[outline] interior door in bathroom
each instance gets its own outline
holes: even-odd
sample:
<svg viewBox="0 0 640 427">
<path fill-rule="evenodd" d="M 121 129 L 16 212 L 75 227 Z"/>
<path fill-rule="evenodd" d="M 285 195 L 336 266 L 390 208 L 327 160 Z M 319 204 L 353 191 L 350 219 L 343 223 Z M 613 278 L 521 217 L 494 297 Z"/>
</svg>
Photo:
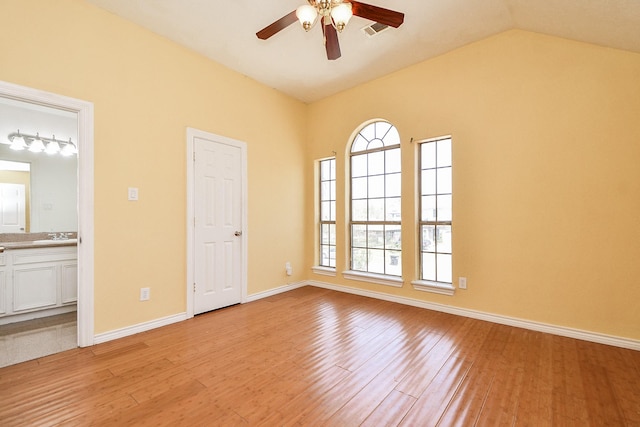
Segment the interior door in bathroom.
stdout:
<svg viewBox="0 0 640 427">
<path fill-rule="evenodd" d="M 20 233 L 25 232 L 26 217 L 25 202 L 25 188 L 24 184 L 0 183 L 0 233 Z"/>
<path fill-rule="evenodd" d="M 243 214 L 242 155 L 241 148 L 202 137 L 194 137 L 194 211 L 195 215 L 194 228 L 194 315 L 239 303 L 242 299 L 243 245 L 242 230 Z"/>
</svg>

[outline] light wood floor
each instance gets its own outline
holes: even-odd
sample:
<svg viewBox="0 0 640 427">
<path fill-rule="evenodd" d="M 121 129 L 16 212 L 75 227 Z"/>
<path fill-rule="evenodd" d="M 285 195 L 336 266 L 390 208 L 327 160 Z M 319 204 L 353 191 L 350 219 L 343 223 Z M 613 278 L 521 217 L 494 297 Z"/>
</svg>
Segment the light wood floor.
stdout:
<svg viewBox="0 0 640 427">
<path fill-rule="evenodd" d="M 0 425 L 148 425 L 225 426 L 242 425 L 421 426 L 442 425 L 595 426 L 640 425 L 640 352 L 564 338 L 311 287 L 306 287 L 263 300 L 198 316 L 194 319 L 86 349 L 78 349 L 0 369 Z"/>
</svg>

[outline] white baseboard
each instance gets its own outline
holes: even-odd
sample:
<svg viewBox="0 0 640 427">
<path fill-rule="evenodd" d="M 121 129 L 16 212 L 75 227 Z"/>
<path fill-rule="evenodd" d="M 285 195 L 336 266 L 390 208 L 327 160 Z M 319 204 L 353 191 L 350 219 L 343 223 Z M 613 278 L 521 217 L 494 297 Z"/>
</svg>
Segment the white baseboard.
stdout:
<svg viewBox="0 0 640 427">
<path fill-rule="evenodd" d="M 297 282 L 290 284 L 285 285 L 272 289 L 254 294 L 247 296 L 243 303 L 246 303 L 255 301 L 275 295 L 295 289 L 308 285 L 308 282 L 304 281 L 300 282 Z"/>
<path fill-rule="evenodd" d="M 115 330 L 95 335 L 94 338 L 94 344 L 98 344 L 117 339 L 154 329 L 160 327 L 179 322 L 187 319 L 186 312 L 165 317 Z"/>
<path fill-rule="evenodd" d="M 95 335 L 94 338 L 94 344 L 98 344 L 132 335 L 188 319 L 187 312 L 165 317 L 115 330 Z M 250 295 L 242 303 L 252 302 L 264 298 L 292 290 L 307 285 L 307 282 L 298 282 Z"/>
<path fill-rule="evenodd" d="M 443 312 L 455 315 L 477 319 L 505 325 L 517 327 L 571 338 L 640 351 L 640 341 L 636 340 L 554 325 L 494 314 L 468 309 L 461 308 L 404 297 L 391 295 L 384 293 L 353 288 L 311 280 L 306 282 L 307 285 L 349 293 L 431 310 Z"/>
<path fill-rule="evenodd" d="M 13 323 L 20 322 L 46 317 L 77 311 L 76 304 L 67 306 L 59 307 L 48 309 L 40 310 L 32 312 L 9 315 L 4 317 L 0 317 L 0 325 L 4 325 Z"/>
<path fill-rule="evenodd" d="M 248 296 L 243 303 L 252 302 L 305 286 L 313 286 L 402 304 L 451 314 L 511 326 L 608 345 L 640 351 L 640 341 L 588 331 L 537 322 L 468 309 L 430 302 L 378 292 L 331 284 L 319 281 L 309 280 L 285 285 L 272 289 L 254 294 Z M 94 344 L 102 343 L 182 321 L 188 318 L 186 312 L 95 335 Z"/>
</svg>

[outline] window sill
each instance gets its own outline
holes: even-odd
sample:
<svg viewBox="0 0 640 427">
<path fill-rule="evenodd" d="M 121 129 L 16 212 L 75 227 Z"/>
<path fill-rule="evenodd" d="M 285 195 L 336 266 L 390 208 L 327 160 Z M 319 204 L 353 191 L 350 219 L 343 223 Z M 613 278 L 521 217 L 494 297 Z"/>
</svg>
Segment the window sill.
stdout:
<svg viewBox="0 0 640 427">
<path fill-rule="evenodd" d="M 312 271 L 316 274 L 335 277 L 336 275 L 336 271 L 335 267 L 316 266 L 312 266 Z"/>
<path fill-rule="evenodd" d="M 429 281 L 419 280 L 410 282 L 415 290 L 434 293 L 452 296 L 455 292 L 455 288 L 452 284 L 448 283 Z"/>
<path fill-rule="evenodd" d="M 378 274 L 370 273 L 349 270 L 342 273 L 344 278 L 348 279 L 361 281 L 396 287 L 401 288 L 404 282 L 401 277 L 395 276 Z"/>
</svg>

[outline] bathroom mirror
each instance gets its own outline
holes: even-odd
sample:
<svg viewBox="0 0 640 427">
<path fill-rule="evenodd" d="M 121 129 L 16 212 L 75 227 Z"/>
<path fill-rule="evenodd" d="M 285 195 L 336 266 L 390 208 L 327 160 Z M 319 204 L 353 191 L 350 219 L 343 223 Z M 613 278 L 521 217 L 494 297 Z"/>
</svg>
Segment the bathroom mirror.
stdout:
<svg viewBox="0 0 640 427">
<path fill-rule="evenodd" d="M 77 144 L 78 122 L 76 113 L 38 105 L 8 98 L 0 98 L 0 232 L 64 232 L 77 231 L 77 154 L 65 156 L 60 153 L 33 152 L 28 149 L 18 150 L 12 149 L 9 136 L 18 132 L 23 135 L 38 135 L 45 141 L 55 139 L 64 147 L 64 142 L 70 140 Z M 20 197 L 24 199 L 21 206 Z"/>
</svg>

